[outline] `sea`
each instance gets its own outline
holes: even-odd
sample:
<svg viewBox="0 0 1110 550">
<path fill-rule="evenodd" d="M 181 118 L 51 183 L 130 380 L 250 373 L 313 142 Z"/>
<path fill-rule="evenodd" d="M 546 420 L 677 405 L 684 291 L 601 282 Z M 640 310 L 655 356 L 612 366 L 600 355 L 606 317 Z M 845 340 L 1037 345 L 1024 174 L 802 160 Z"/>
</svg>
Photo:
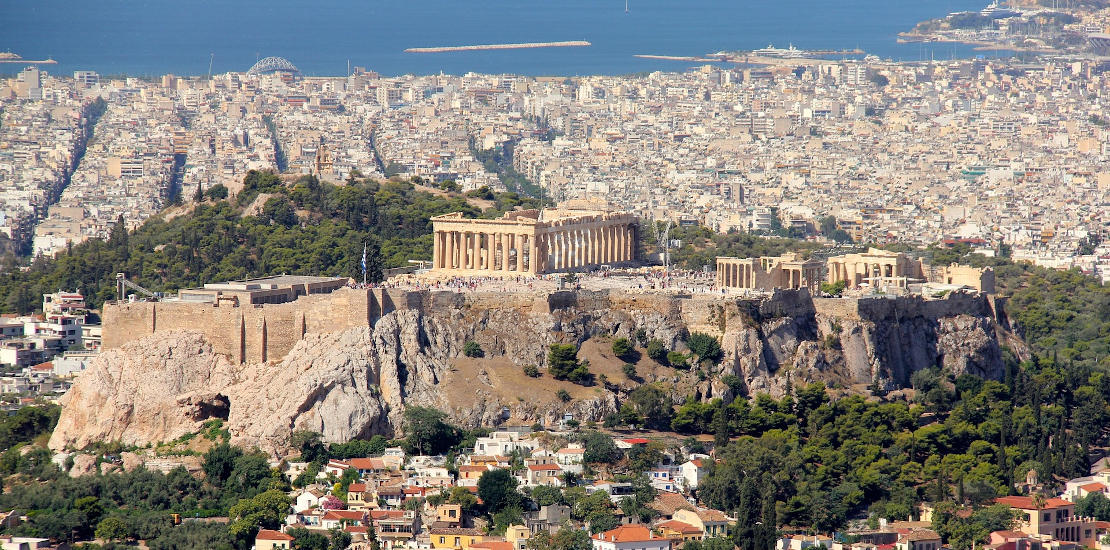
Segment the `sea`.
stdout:
<svg viewBox="0 0 1110 550">
<path fill-rule="evenodd" d="M 508 73 L 541 76 L 618 75 L 656 71 L 682 71 L 700 63 L 638 58 L 634 55 L 698 56 L 713 52 L 758 49 L 770 45 L 815 50 L 861 49 L 885 59 L 915 60 L 1008 56 L 1006 51 L 975 51 L 970 45 L 897 43 L 897 35 L 923 20 L 958 11 L 982 9 L 986 0 L 299 0 L 0 0 L 0 51 L 11 51 L 29 59 L 55 58 L 59 64 L 42 66 L 52 74 L 69 74 L 76 70 L 94 70 L 103 75 L 157 76 L 162 74 L 201 75 L 246 70 L 261 57 L 282 56 L 310 76 L 342 75 L 355 66 L 389 76 L 416 74 Z M 586 40 L 593 45 L 581 47 L 438 53 L 404 53 L 408 47 Z M 16 73 L 22 66 L 0 63 L 0 72 Z"/>
</svg>

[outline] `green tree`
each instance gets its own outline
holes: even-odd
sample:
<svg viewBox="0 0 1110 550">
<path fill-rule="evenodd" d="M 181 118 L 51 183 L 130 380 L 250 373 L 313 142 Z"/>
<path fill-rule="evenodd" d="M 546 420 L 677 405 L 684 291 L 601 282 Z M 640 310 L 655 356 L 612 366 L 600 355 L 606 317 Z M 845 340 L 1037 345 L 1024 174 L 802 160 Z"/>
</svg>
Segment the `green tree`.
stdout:
<svg viewBox="0 0 1110 550">
<path fill-rule="evenodd" d="M 620 459 L 621 453 L 615 444 L 612 438 L 599 432 L 591 430 L 582 434 L 581 439 L 584 448 L 583 459 L 586 463 L 603 463 L 610 464 L 615 462 Z"/>
<path fill-rule="evenodd" d="M 112 516 L 103 519 L 97 525 L 95 532 L 95 536 L 99 539 L 109 541 L 122 541 L 128 538 L 130 532 L 126 522 L 118 517 Z"/>
<path fill-rule="evenodd" d="M 686 343 L 690 350 L 698 357 L 699 361 L 709 361 L 713 363 L 719 362 L 722 356 L 722 352 L 719 341 L 716 337 L 706 333 L 698 332 L 692 332 L 688 338 Z"/>
<path fill-rule="evenodd" d="M 517 481 L 507 469 L 496 469 L 484 472 L 478 481 L 478 495 L 491 513 L 495 514 L 508 507 L 519 504 L 519 494 L 516 490 Z"/>
<path fill-rule="evenodd" d="M 472 340 L 470 340 L 465 343 L 463 351 L 464 355 L 468 357 L 475 358 L 479 358 L 484 356 L 484 352 L 479 344 Z"/>
<path fill-rule="evenodd" d="M 232 535 L 241 540 L 247 540 L 253 537 L 259 527 L 271 529 L 276 529 L 284 519 L 289 511 L 291 500 L 284 492 L 277 490 L 268 490 L 252 498 L 239 500 L 227 513 L 230 519 L 229 530 Z"/>
<path fill-rule="evenodd" d="M 667 360 L 668 351 L 665 347 L 662 341 L 655 339 L 648 341 L 648 343 L 645 350 L 648 357 L 660 364 L 667 365 Z"/>
<path fill-rule="evenodd" d="M 203 468 L 207 478 L 212 484 L 221 487 L 227 482 L 236 466 L 236 462 L 243 454 L 241 450 L 226 443 L 221 443 L 212 447 L 205 453 Z"/>
<path fill-rule="evenodd" d="M 611 349 L 613 354 L 617 357 L 627 361 L 631 360 L 635 351 L 632 342 L 626 338 L 617 338 L 612 342 Z"/>
<path fill-rule="evenodd" d="M 588 381 L 591 375 L 588 369 L 588 363 L 577 361 L 578 348 L 572 344 L 550 344 L 548 358 L 548 370 L 556 380 L 568 380 L 579 383 Z"/>
<path fill-rule="evenodd" d="M 446 414 L 433 408 L 414 406 L 406 407 L 404 415 L 404 422 L 408 446 L 420 454 L 438 454 L 444 452 L 458 442 L 457 430 L 445 422 Z"/>
</svg>

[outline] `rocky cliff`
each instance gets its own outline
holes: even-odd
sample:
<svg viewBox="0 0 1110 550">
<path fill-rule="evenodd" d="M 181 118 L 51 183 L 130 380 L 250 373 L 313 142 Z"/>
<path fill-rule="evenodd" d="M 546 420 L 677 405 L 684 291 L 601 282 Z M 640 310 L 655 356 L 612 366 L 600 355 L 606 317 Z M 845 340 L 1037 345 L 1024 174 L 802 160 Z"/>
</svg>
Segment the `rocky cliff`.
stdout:
<svg viewBox="0 0 1110 550">
<path fill-rule="evenodd" d="M 308 334 L 279 362 L 237 364 L 216 353 L 200 332 L 180 331 L 155 334 L 101 354 L 65 397 L 63 413 L 49 445 L 53 448 L 82 448 L 96 441 L 119 440 L 127 444 L 169 441 L 194 432 L 209 418 L 223 418 L 234 442 L 280 452 L 292 431 L 306 429 L 320 432 L 328 442 L 399 432 L 405 404 L 431 405 L 446 410 L 463 425 L 552 422 L 569 413 L 579 420 L 599 420 L 616 409 L 624 395 L 638 384 L 622 375 L 624 360 L 612 357 L 609 342 L 616 337 L 658 339 L 671 349 L 684 350 L 684 337 L 693 330 L 719 335 L 725 358 L 703 372 L 674 370 L 642 357 L 635 364 L 642 380 L 661 383 L 677 400 L 689 395 L 707 399 L 732 392 L 720 379 L 730 373 L 743 380 L 746 392 L 782 393 L 786 387 L 820 379 L 845 387 L 879 384 L 891 389 L 906 385 L 912 372 L 935 365 L 997 379 L 1003 371 L 999 340 L 1010 338 L 997 304 L 983 295 L 955 294 L 935 301 L 918 298 L 811 299 L 806 292 L 784 291 L 764 300 L 581 291 L 536 295 L 425 293 L 370 325 L 327 334 Z M 543 366 L 549 344 L 576 343 L 600 383 L 590 388 L 521 374 L 524 365 Z M 483 358 L 465 358 L 461 351 L 468 340 L 480 343 Z M 573 397 L 568 403 L 557 397 L 559 389 Z"/>
</svg>

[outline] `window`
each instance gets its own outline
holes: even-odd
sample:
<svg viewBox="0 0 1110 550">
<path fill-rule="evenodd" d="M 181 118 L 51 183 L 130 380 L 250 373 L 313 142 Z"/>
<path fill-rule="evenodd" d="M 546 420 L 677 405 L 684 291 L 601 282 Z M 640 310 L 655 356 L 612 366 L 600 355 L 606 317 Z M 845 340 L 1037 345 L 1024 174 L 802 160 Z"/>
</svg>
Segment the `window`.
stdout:
<svg viewBox="0 0 1110 550">
<path fill-rule="evenodd" d="M 440 544 L 445 544 L 445 537 L 441 536 L 440 539 Z"/>
</svg>

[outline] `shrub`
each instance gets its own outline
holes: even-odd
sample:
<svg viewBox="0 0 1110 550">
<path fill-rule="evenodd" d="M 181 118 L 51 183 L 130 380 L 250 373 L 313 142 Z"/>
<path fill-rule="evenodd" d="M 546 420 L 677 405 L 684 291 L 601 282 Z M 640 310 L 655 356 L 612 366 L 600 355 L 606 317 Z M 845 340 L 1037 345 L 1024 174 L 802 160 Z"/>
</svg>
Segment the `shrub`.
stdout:
<svg viewBox="0 0 1110 550">
<path fill-rule="evenodd" d="M 555 395 L 563 402 L 570 402 L 571 398 L 570 394 L 564 389 L 560 389 Z"/>
<path fill-rule="evenodd" d="M 635 365 L 631 363 L 625 363 L 622 367 L 622 371 L 625 376 L 630 379 L 635 379 L 637 375 L 637 371 Z"/>
<path fill-rule="evenodd" d="M 484 352 L 480 345 L 476 341 L 470 340 L 464 344 L 463 352 L 465 356 L 473 358 L 479 358 L 484 356 Z"/>
<path fill-rule="evenodd" d="M 527 377 L 537 378 L 541 376 L 541 374 L 538 369 L 535 365 L 527 365 L 523 367 L 523 372 Z"/>
<path fill-rule="evenodd" d="M 719 341 L 716 337 L 706 333 L 694 332 L 689 337 L 686 342 L 691 351 L 698 356 L 699 360 L 706 360 L 710 361 L 714 364 L 720 360 L 722 353 Z"/>
<path fill-rule="evenodd" d="M 846 288 L 846 281 L 841 280 L 834 283 L 821 283 L 820 290 L 822 293 L 834 296 L 840 296 Z"/>
<path fill-rule="evenodd" d="M 661 364 L 666 364 L 668 350 L 664 346 L 662 341 L 653 338 L 646 346 L 646 354 L 652 359 Z"/>
<path fill-rule="evenodd" d="M 645 329 L 640 328 L 635 331 L 634 338 L 641 346 L 645 346 L 648 342 L 647 334 Z"/>
<path fill-rule="evenodd" d="M 611 349 L 615 356 L 623 359 L 628 357 L 633 353 L 634 349 L 631 341 L 626 338 L 618 338 L 613 341 Z"/>
<path fill-rule="evenodd" d="M 217 184 L 212 186 L 205 191 L 205 195 L 210 198 L 214 200 L 222 200 L 228 198 L 228 189 L 225 185 L 221 184 Z"/>
<path fill-rule="evenodd" d="M 573 372 L 580 366 L 576 356 L 578 351 L 577 347 L 572 344 L 551 344 L 549 348 L 548 359 L 548 369 L 552 376 L 558 380 L 566 380 L 570 379 Z"/>
<path fill-rule="evenodd" d="M 689 367 L 686 356 L 679 352 L 674 351 L 667 353 L 666 358 L 668 363 L 673 367 L 677 369 L 685 369 Z"/>
</svg>

